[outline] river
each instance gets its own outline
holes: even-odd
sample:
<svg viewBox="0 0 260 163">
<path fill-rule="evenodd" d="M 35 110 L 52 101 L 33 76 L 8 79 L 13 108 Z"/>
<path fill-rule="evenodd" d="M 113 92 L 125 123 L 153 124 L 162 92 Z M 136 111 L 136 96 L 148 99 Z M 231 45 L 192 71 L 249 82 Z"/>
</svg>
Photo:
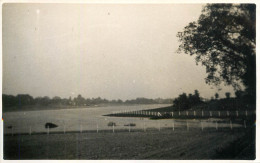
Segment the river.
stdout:
<svg viewBox="0 0 260 163">
<path fill-rule="evenodd" d="M 187 125 L 186 120 L 185 122 L 177 121 L 173 123 L 173 119 L 155 120 L 151 120 L 147 118 L 121 117 L 114 117 L 102 116 L 115 112 L 124 111 L 145 110 L 149 109 L 170 106 L 163 104 L 154 104 L 152 105 L 143 105 L 121 106 L 94 107 L 84 108 L 59 109 L 55 110 L 24 111 L 14 112 L 7 112 L 3 113 L 4 125 L 4 133 L 22 133 L 47 132 L 47 129 L 45 127 L 45 123 L 50 122 L 58 125 L 58 127 L 50 129 L 50 132 L 55 131 L 72 131 L 97 130 L 97 128 L 100 130 L 112 130 L 112 127 L 107 126 L 109 122 L 116 122 L 115 130 L 120 129 L 128 129 L 127 124 L 132 123 L 136 124 L 136 126 L 130 128 L 136 128 L 140 129 L 147 128 L 153 128 L 174 127 L 183 126 L 183 127 Z M 189 127 L 199 127 L 201 122 L 197 120 L 189 120 Z M 216 125 L 211 122 L 205 122 L 204 127 L 213 127 Z M 218 127 L 228 127 L 228 124 L 221 123 Z M 235 124 L 234 124 L 233 127 L 240 126 Z"/>
</svg>

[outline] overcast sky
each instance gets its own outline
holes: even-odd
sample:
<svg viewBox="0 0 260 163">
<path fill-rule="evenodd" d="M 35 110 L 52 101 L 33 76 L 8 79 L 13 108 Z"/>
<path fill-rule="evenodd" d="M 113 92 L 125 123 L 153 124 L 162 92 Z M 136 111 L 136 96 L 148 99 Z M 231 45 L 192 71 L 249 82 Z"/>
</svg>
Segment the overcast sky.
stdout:
<svg viewBox="0 0 260 163">
<path fill-rule="evenodd" d="M 143 4 L 125 4 L 121 5 L 111 4 L 3 4 L 3 93 L 16 95 L 27 93 L 35 97 L 40 96 L 47 96 L 74 97 L 80 94 L 85 98 L 100 97 L 110 99 L 132 99 L 137 97 L 156 98 L 173 98 L 184 92 L 193 93 L 197 88 L 203 97 L 211 98 L 217 91 L 222 98 L 227 91 L 232 92 L 232 88 L 221 86 L 222 90 L 218 92 L 218 88 L 206 85 L 204 80 L 206 76 L 205 67 L 197 66 L 193 57 L 183 54 L 176 53 L 179 44 L 176 34 L 180 31 L 190 22 L 198 19 L 203 5 L 163 4 Z"/>
</svg>

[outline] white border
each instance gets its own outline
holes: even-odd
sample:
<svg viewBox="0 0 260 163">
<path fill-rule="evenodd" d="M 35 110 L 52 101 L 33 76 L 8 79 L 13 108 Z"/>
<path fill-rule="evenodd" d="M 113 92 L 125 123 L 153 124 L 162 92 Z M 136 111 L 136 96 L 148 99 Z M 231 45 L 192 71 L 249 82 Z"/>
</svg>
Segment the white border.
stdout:
<svg viewBox="0 0 260 163">
<path fill-rule="evenodd" d="M 191 4 L 212 3 L 256 3 L 256 12 L 257 16 L 256 25 L 256 29 L 260 28 L 259 27 L 259 15 L 260 17 L 259 11 L 260 1 L 254 0 L 4 0 L 0 0 L 1 8 L 0 10 L 1 16 L 0 18 L 1 30 L 2 28 L 2 7 L 4 3 L 57 3 L 80 4 Z M 258 46 L 256 46 L 256 55 L 257 75 L 257 102 L 256 109 L 257 107 L 256 124 L 256 160 L 252 161 L 242 160 L 224 160 L 226 161 L 220 160 L 175 160 L 173 162 L 198 162 L 196 163 L 203 162 L 228 162 L 233 163 L 256 162 L 260 163 L 260 149 L 259 151 L 260 144 L 259 139 L 260 133 L 259 128 L 260 124 L 259 119 L 260 110 L 258 109 L 259 103 L 259 96 L 260 86 L 259 88 L 260 80 L 259 78 L 260 74 L 260 66 L 258 66 L 260 63 L 260 56 L 257 55 L 258 50 Z M 0 141 L 1 139 L 0 148 L 0 163 L 3 162 L 13 163 L 17 162 L 18 160 L 3 160 L 3 128 L 2 113 L 2 109 L 1 109 L 0 114 L 1 118 L 0 127 Z M 24 163 L 33 162 L 80 162 L 84 161 L 91 162 L 96 162 L 98 161 L 86 160 L 62 160 L 58 161 L 50 160 L 20 160 L 18 161 Z M 133 160 L 135 162 L 154 163 L 159 161 L 153 160 Z M 100 162 L 121 162 L 123 161 L 115 160 L 101 160 Z M 2 29 L 0 33 L 1 38 L 0 43 L 0 50 L 2 55 Z M 256 36 L 256 45 L 258 45 L 259 41 L 259 34 L 257 29 Z M 0 72 L 2 78 L 2 56 L 0 62 L 1 71 Z M 1 93 L 2 91 L 2 79 L 0 83 L 0 87 Z M 173 160 L 166 160 L 164 162 L 172 162 Z M 2 101 L 0 99 L 0 104 L 1 108 L 2 108 Z M 128 160 L 122 162 L 133 162 L 133 161 Z M 2 92 L 0 97 L 2 98 Z"/>
</svg>

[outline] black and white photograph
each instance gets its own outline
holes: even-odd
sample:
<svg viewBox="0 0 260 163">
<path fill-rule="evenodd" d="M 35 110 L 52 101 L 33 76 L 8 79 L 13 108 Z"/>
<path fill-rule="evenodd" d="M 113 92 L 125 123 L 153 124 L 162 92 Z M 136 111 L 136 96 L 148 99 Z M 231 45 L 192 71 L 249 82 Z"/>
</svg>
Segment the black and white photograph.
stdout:
<svg viewBox="0 0 260 163">
<path fill-rule="evenodd" d="M 258 5 L 253 1 L 244 2 L 208 3 L 154 3 L 146 2 L 140 3 L 72 2 L 9 2 L 1 2 L 2 8 L 2 113 L 1 127 L 2 161 L 13 160 L 198 160 L 238 160 L 257 161 L 256 139 L 257 91 L 256 22 Z"/>
</svg>

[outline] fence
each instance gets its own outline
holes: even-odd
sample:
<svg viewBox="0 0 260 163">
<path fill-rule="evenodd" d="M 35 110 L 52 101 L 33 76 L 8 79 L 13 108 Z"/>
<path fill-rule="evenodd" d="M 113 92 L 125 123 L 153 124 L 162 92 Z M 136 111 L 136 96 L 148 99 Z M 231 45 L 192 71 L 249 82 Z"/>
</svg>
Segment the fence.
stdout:
<svg viewBox="0 0 260 163">
<path fill-rule="evenodd" d="M 130 132 L 135 129 L 142 130 L 145 132 L 150 128 L 154 128 L 159 131 L 163 128 L 165 128 L 165 124 L 162 123 L 162 120 L 168 119 L 169 123 L 167 124 L 167 128 L 172 128 L 173 132 L 176 127 L 186 127 L 188 131 L 191 128 L 201 128 L 202 132 L 206 128 L 216 128 L 217 129 L 225 127 L 225 128 L 229 127 L 231 130 L 235 127 L 234 122 L 236 123 L 239 121 L 241 127 L 247 128 L 248 124 L 251 124 L 253 119 L 255 118 L 255 111 L 249 110 L 237 110 L 233 111 L 223 110 L 189 110 L 183 111 L 161 112 L 157 112 L 149 110 L 137 110 L 131 111 L 123 110 L 125 111 L 112 112 L 111 117 L 139 117 L 142 120 L 148 118 L 161 119 L 161 120 L 155 121 L 133 121 L 138 124 L 135 126 L 131 126 L 129 121 L 129 125 L 123 125 L 125 124 L 117 125 L 113 125 L 107 126 L 107 121 L 101 124 L 101 122 L 89 123 L 88 122 L 84 123 L 80 122 L 76 124 L 74 122 L 74 128 L 71 128 L 71 124 L 59 124 L 58 130 L 53 129 L 48 127 L 46 128 L 41 128 L 42 126 L 38 127 L 32 124 L 11 126 L 5 126 L 5 134 L 9 134 L 13 135 L 19 133 L 28 134 L 30 135 L 38 133 L 42 133 L 46 134 L 55 133 L 60 132 L 58 133 L 77 132 L 82 133 L 89 130 L 94 131 L 98 133 L 104 130 L 115 132 L 118 130 L 126 130 Z M 215 118 L 223 119 L 228 120 L 225 124 L 218 122 Z M 180 119 L 185 121 L 181 125 L 177 123 L 175 119 Z M 188 121 L 191 119 L 197 119 L 197 122 L 191 122 Z M 206 120 L 210 119 L 211 117 L 214 121 L 214 123 Z M 151 124 L 152 122 L 158 122 L 158 123 Z M 210 123 L 209 127 L 206 125 Z M 114 118 L 112 121 L 116 121 Z M 196 123 L 196 127 L 194 124 Z"/>
<path fill-rule="evenodd" d="M 181 111 L 163 112 L 146 111 L 142 110 L 130 111 L 125 110 L 123 111 L 112 112 L 112 113 L 108 115 L 113 116 L 120 116 L 125 117 L 129 116 L 140 117 L 156 117 L 161 118 L 159 117 L 180 118 L 212 118 L 217 118 L 230 117 L 234 118 L 239 117 L 246 117 L 256 113 L 255 111 L 250 111 L 246 110 L 244 111 L 238 110 L 234 111 L 224 110 L 226 111 L 220 110 L 206 111 L 200 110 L 202 111 L 189 110 L 185 111 Z"/>
<path fill-rule="evenodd" d="M 107 125 L 105 129 L 104 128 L 100 130 L 100 125 L 96 123 L 96 130 L 91 130 L 83 129 L 84 125 L 83 124 L 79 124 L 78 130 L 67 130 L 66 125 L 60 126 L 63 130 L 55 131 L 56 130 L 53 131 L 49 126 L 44 130 L 46 131 L 38 132 L 32 132 L 34 128 L 31 126 L 27 126 L 28 128 L 28 132 L 18 133 L 13 131 L 15 130 L 14 126 L 11 130 L 11 133 L 8 133 L 8 135 L 23 134 L 33 135 L 34 134 L 46 134 L 48 135 L 52 133 L 64 133 L 62 134 L 71 133 L 79 133 L 94 132 L 98 133 L 103 132 L 109 132 L 113 133 L 120 132 L 126 132 L 141 131 L 145 132 L 153 130 L 154 131 L 159 131 L 159 132 L 166 129 L 170 129 L 174 132 L 177 128 L 180 129 L 184 129 L 188 131 L 192 128 L 193 129 L 201 129 L 199 130 L 203 131 L 206 129 L 213 129 L 218 130 L 222 128 L 233 130 L 235 128 L 244 128 L 246 129 L 249 125 L 251 123 L 249 123 L 245 120 L 239 122 L 238 124 L 237 120 L 235 123 L 231 120 L 223 122 L 219 121 L 193 121 L 185 120 L 181 121 L 173 120 L 165 127 L 165 123 L 164 123 L 159 120 L 152 126 L 152 128 L 148 121 L 142 121 L 144 122 L 137 125 L 131 125 L 131 122 L 127 125 L 122 126 L 118 126 L 114 121 L 111 126 Z"/>
</svg>

